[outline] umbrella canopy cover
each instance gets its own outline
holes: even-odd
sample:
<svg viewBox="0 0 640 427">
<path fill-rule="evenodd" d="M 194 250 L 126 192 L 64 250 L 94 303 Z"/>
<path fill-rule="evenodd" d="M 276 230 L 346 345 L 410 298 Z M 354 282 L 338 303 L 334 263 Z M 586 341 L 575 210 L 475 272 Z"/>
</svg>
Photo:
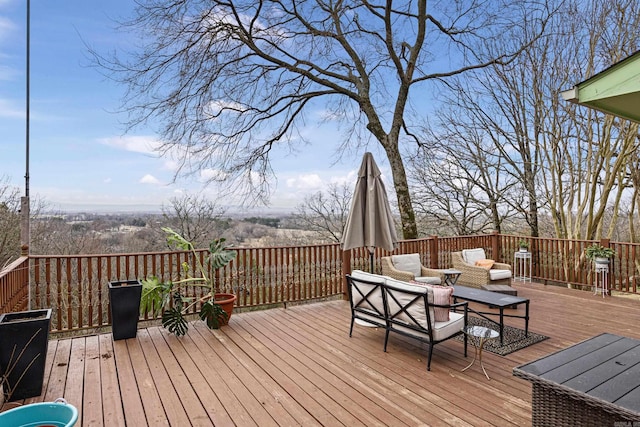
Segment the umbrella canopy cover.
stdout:
<svg viewBox="0 0 640 427">
<path fill-rule="evenodd" d="M 397 246 L 398 240 L 394 222 L 385 187 L 381 177 L 381 172 L 376 164 L 372 154 L 367 152 L 363 158 L 355 188 L 351 207 L 341 241 L 342 250 L 346 250 L 358 247 L 367 247 L 371 253 L 377 247 L 391 251 Z"/>
</svg>

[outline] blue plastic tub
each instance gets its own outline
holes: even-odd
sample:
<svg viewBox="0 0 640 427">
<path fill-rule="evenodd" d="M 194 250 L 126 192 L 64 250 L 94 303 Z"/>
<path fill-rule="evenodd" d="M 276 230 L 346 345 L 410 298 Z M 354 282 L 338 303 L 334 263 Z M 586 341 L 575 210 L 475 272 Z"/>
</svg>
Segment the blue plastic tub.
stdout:
<svg viewBox="0 0 640 427">
<path fill-rule="evenodd" d="M 70 427 L 75 425 L 78 417 L 78 411 L 74 406 L 67 403 L 62 399 L 52 402 L 37 403 L 25 405 L 0 413 L 0 426 L 5 427 L 48 427 L 52 426 L 59 427 Z"/>
</svg>

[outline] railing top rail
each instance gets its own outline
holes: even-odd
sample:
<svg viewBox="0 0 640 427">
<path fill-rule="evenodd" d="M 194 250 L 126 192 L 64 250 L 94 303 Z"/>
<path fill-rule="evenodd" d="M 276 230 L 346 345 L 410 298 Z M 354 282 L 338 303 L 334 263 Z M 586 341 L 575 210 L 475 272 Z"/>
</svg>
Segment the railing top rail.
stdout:
<svg viewBox="0 0 640 427">
<path fill-rule="evenodd" d="M 29 258 L 28 256 L 21 256 L 8 265 L 2 269 L 0 271 L 0 278 L 1 278 L 17 268 L 22 264 L 26 262 L 28 262 Z"/>
<path fill-rule="evenodd" d="M 62 259 L 77 258 L 113 257 L 124 257 L 149 256 L 161 254 L 179 253 L 183 253 L 186 251 L 175 251 L 169 250 L 167 251 L 135 252 L 133 253 L 112 253 L 90 254 L 55 255 L 37 254 L 30 254 L 28 258 L 35 259 L 58 258 Z M 229 249 L 241 251 L 260 250 L 271 250 L 276 249 L 280 250 L 287 249 L 300 249 L 322 247 L 331 247 L 338 246 L 340 243 L 329 243 L 325 244 L 298 245 L 290 246 L 284 246 L 242 247 L 228 246 Z M 195 251 L 202 252 L 207 251 L 207 248 L 200 248 Z"/>
</svg>

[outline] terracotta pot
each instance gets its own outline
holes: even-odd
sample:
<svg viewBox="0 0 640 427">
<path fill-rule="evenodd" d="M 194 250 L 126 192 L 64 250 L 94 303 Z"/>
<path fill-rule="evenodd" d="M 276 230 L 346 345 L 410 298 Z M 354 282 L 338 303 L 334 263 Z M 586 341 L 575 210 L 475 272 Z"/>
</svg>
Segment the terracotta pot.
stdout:
<svg viewBox="0 0 640 427">
<path fill-rule="evenodd" d="M 227 320 L 221 323 L 226 325 L 231 318 L 232 313 L 235 302 L 237 298 L 236 294 L 226 293 L 216 293 L 214 296 L 216 303 L 222 306 L 223 310 L 227 313 Z"/>
</svg>

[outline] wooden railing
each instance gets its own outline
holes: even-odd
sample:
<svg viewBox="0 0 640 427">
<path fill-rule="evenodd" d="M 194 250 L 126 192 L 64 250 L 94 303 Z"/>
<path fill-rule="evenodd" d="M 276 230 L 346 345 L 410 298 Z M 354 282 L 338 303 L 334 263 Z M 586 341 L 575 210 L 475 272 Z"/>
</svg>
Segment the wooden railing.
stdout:
<svg viewBox="0 0 640 427">
<path fill-rule="evenodd" d="M 156 275 L 163 280 L 176 279 L 182 262 L 193 262 L 188 253 L 178 252 L 56 256 L 32 255 L 28 258 L 20 258 L 0 273 L 0 313 L 27 309 L 29 283 L 31 288 L 31 308 L 52 308 L 52 331 L 71 331 L 101 328 L 110 325 L 108 290 L 108 281 L 140 279 Z M 342 252 L 337 244 L 293 247 L 251 248 L 237 248 L 238 256 L 230 265 L 215 273 L 220 291 L 234 293 L 238 296 L 236 308 L 246 309 L 313 300 L 344 295 L 344 275 L 355 269 L 370 270 L 370 254 L 365 247 Z M 592 266 L 584 256 L 584 249 L 593 241 L 529 238 L 533 261 L 533 280 L 547 284 L 591 288 L 595 279 Z M 435 268 L 448 268 L 451 264 L 451 252 L 474 247 L 483 247 L 489 258 L 512 264 L 521 236 L 489 234 L 476 236 L 446 237 L 433 236 L 415 240 L 401 241 L 394 253 L 420 253 L 423 264 Z M 612 289 L 621 292 L 637 294 L 640 263 L 640 245 L 602 240 L 601 245 L 615 248 L 616 254 L 610 266 L 609 281 Z M 388 251 L 377 249 L 374 253 L 374 271 L 380 272 L 380 257 L 390 255 Z M 206 252 L 200 251 L 199 255 L 203 260 Z M 198 296 L 198 290 L 193 289 L 192 296 Z"/>
<path fill-rule="evenodd" d="M 113 281 L 139 279 L 156 276 L 163 280 L 177 280 L 182 262 L 189 263 L 193 270 L 195 262 L 188 252 L 164 252 L 132 254 L 60 256 L 31 256 L 31 280 L 33 307 L 52 307 L 52 331 L 62 331 L 103 327 L 111 323 L 108 301 L 108 282 Z M 342 277 L 341 252 L 337 244 L 298 247 L 242 248 L 236 249 L 237 257 L 226 267 L 210 274 L 215 275 L 219 292 L 231 292 L 237 295 L 236 308 L 247 308 L 289 303 L 324 298 L 342 294 Z M 200 296 L 201 289 L 193 287 L 190 294 L 195 297 Z M 205 258 L 206 250 L 198 251 L 202 263 Z M 148 312 L 144 318 L 152 316 Z"/>
<path fill-rule="evenodd" d="M 590 261 L 585 258 L 585 248 L 594 243 L 598 243 L 603 246 L 613 248 L 617 254 L 610 260 L 608 276 L 609 288 L 615 291 L 635 294 L 640 292 L 638 287 L 640 278 L 640 244 L 624 242 L 611 242 L 607 238 L 599 241 L 585 240 L 570 240 L 543 238 L 526 238 L 530 243 L 529 249 L 532 254 L 533 274 L 533 280 L 547 284 L 556 284 L 574 287 L 590 288 L 594 286 L 595 274 Z M 514 264 L 513 254 L 518 248 L 518 241 L 523 237 L 517 236 L 502 235 L 500 246 L 502 255 L 510 254 L 511 258 L 503 260 Z"/>
<path fill-rule="evenodd" d="M 29 257 L 20 257 L 4 269 L 0 271 L 0 314 L 10 312 L 26 311 L 29 307 L 29 289 L 28 285 L 29 281 Z"/>
</svg>

